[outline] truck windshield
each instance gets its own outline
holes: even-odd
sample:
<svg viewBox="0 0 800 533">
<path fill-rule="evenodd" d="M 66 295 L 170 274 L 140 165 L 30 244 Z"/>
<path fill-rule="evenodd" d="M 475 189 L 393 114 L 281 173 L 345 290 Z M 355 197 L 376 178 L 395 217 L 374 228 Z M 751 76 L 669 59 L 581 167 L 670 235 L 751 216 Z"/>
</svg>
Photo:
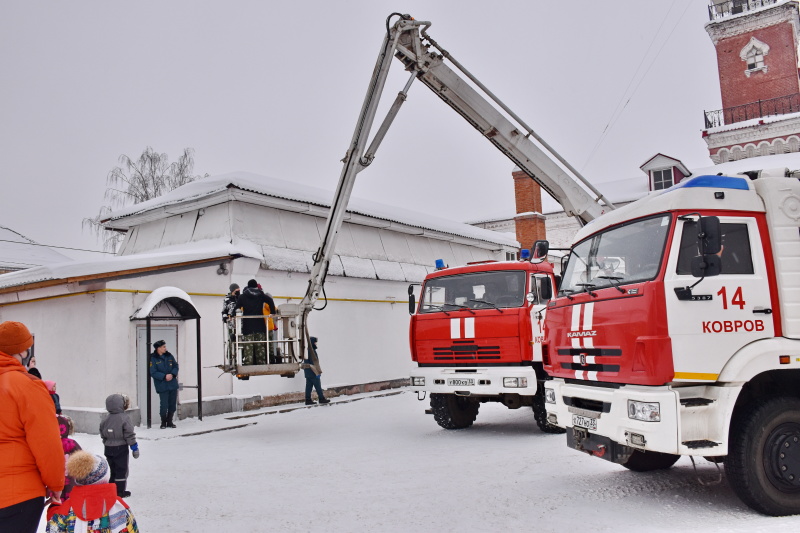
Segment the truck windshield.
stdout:
<svg viewBox="0 0 800 533">
<path fill-rule="evenodd" d="M 497 309 L 519 307 L 525 305 L 525 283 L 526 277 L 524 271 L 491 271 L 432 278 L 425 283 L 421 294 L 420 313 L 447 312 L 465 308 L 472 309 Z"/>
<path fill-rule="evenodd" d="M 660 268 L 671 221 L 671 215 L 660 215 L 612 227 L 575 245 L 571 251 L 560 288 L 559 295 L 566 295 L 626 284 L 651 280 L 655 278 Z"/>
</svg>

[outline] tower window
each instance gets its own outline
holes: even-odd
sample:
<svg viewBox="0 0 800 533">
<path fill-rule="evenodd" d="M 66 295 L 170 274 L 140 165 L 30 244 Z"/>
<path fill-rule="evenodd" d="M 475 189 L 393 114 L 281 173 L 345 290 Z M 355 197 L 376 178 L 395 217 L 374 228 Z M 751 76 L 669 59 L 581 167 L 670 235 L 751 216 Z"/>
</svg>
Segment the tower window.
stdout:
<svg viewBox="0 0 800 533">
<path fill-rule="evenodd" d="M 653 186 L 652 190 L 659 190 L 666 189 L 670 187 L 674 184 L 673 177 L 673 172 L 671 167 L 666 169 L 656 170 L 652 171 Z"/>
<path fill-rule="evenodd" d="M 747 77 L 750 77 L 752 73 L 760 71 L 766 73 L 768 68 L 765 62 L 765 56 L 769 54 L 770 49 L 769 45 L 751 36 L 750 42 L 740 51 L 740 58 L 746 63 L 747 67 L 744 72 Z"/>
<path fill-rule="evenodd" d="M 752 48 L 748 53 L 746 57 L 747 65 L 748 70 L 761 69 L 764 65 L 764 56 L 760 49 Z"/>
</svg>

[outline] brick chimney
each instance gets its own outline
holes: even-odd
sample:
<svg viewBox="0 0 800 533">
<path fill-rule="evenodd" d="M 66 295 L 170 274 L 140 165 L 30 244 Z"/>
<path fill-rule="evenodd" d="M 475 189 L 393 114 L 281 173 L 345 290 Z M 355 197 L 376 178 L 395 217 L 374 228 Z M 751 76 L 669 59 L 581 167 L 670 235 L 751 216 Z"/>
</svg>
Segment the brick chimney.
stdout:
<svg viewBox="0 0 800 533">
<path fill-rule="evenodd" d="M 546 239 L 545 218 L 542 212 L 541 187 L 523 171 L 517 170 L 512 172 L 515 188 L 516 214 L 514 218 L 516 229 L 516 238 L 520 244 L 521 248 L 530 248 L 536 240 Z"/>
</svg>

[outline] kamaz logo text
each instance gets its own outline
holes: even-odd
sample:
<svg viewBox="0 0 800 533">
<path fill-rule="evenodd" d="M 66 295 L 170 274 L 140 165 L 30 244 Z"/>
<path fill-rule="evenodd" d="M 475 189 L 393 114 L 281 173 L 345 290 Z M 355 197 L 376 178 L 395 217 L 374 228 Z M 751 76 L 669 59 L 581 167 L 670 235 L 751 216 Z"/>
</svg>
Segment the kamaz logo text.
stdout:
<svg viewBox="0 0 800 533">
<path fill-rule="evenodd" d="M 567 335 L 568 338 L 592 337 L 597 335 L 596 330 L 591 330 L 589 331 L 578 331 L 568 332 Z"/>
</svg>

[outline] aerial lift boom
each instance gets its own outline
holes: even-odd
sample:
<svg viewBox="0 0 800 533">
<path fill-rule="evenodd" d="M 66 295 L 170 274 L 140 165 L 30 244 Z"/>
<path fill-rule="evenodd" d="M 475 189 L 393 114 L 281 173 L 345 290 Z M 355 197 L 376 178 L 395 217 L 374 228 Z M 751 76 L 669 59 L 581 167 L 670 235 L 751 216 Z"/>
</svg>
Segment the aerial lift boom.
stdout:
<svg viewBox="0 0 800 533">
<path fill-rule="evenodd" d="M 567 215 L 576 216 L 583 225 L 615 206 L 610 202 L 479 81 L 426 33 L 432 23 L 415 20 L 408 15 L 394 13 L 387 18 L 387 30 L 349 147 L 343 161 L 344 165 L 319 247 L 313 257 L 314 263 L 306 293 L 299 305 L 298 325 L 301 355 L 309 338 L 307 319 L 324 289 L 324 283 L 335 247 L 338 232 L 342 225 L 357 174 L 370 165 L 380 144 L 406 98 L 413 80 L 419 79 L 474 127 L 563 206 Z M 404 88 L 400 91 L 369 146 L 367 144 L 387 78 L 393 56 L 400 60 L 410 73 Z M 487 99 L 444 63 L 446 58 L 487 95 Z M 318 361 L 312 353 L 313 369 L 319 373 Z M 395 15 L 400 18 L 392 27 L 388 25 Z M 545 149 L 534 143 L 532 137 Z"/>
</svg>

